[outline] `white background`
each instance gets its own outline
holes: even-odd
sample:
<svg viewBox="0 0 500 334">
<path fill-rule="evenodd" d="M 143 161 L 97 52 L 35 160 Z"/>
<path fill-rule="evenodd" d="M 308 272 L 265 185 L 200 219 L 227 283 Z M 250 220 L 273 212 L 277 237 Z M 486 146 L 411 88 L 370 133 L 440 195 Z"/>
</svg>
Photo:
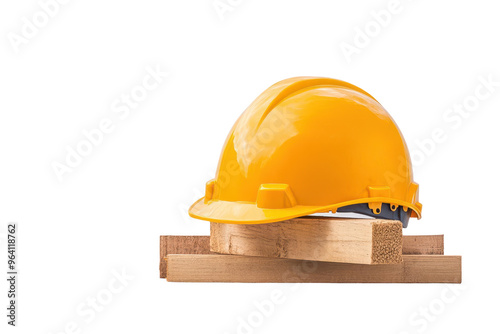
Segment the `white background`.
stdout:
<svg viewBox="0 0 500 334">
<path fill-rule="evenodd" d="M 499 178 L 500 67 L 499 6 L 492 1 L 403 1 L 382 28 L 371 13 L 388 10 L 390 1 L 230 1 L 231 10 L 219 15 L 211 1 L 75 1 L 63 4 L 39 31 L 15 48 L 11 36 L 22 36 L 22 27 L 42 10 L 37 0 L 1 2 L 0 9 L 0 158 L 0 181 L 1 261 L 6 263 L 5 238 L 7 222 L 19 222 L 19 317 L 16 329 L 6 325 L 7 282 L 0 283 L 1 333 L 65 333 L 109 333 L 367 333 L 459 333 L 497 330 L 499 287 L 497 278 Z M 203 194 L 205 182 L 214 176 L 222 144 L 235 120 L 258 94 L 278 80 L 299 75 L 327 76 L 351 82 L 374 95 L 397 121 L 418 164 L 414 160 L 415 180 L 420 184 L 423 219 L 411 221 L 406 234 L 445 234 L 445 253 L 463 255 L 463 285 L 305 284 L 296 288 L 289 284 L 204 284 L 170 283 L 158 278 L 159 234 L 208 235 L 209 224 L 189 218 L 186 208 Z M 85 138 L 82 132 L 94 129 L 107 117 L 115 126 L 82 162 L 59 180 L 51 164 L 65 161 L 68 146 L 74 148 Z M 112 103 L 141 84 L 149 66 L 170 73 L 124 120 L 113 111 Z M 269 299 L 272 289 L 282 290 L 286 299 L 258 326 L 243 329 L 241 323 L 258 310 L 254 303 Z M 368 27 L 372 36 L 349 59 L 342 53 L 342 43 L 353 44 L 360 31 Z M 488 96 L 480 100 L 474 97 L 476 89 L 485 94 L 480 77 L 498 82 Z M 90 317 L 89 298 L 111 296 L 101 310 Z M 476 103 L 465 118 L 447 110 L 466 101 Z M 112 277 L 123 270 L 133 278 L 121 287 Z M 427 142 L 438 128 L 444 136 L 438 144 Z M 122 290 L 113 294 L 108 287 L 110 283 Z M 417 142 L 427 143 L 425 153 Z"/>
</svg>

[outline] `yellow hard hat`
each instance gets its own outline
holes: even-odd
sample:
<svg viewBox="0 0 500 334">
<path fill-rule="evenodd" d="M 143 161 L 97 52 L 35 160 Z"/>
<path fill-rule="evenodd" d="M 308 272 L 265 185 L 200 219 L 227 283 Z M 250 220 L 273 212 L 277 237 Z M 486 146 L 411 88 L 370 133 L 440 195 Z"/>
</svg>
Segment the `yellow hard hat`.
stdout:
<svg viewBox="0 0 500 334">
<path fill-rule="evenodd" d="M 251 224 L 275 222 L 315 213 L 332 212 L 352 212 L 380 218 L 401 220 L 406 228 L 410 216 L 421 218 L 422 205 L 418 201 L 418 184 L 413 181 L 411 161 L 405 141 L 399 129 L 387 111 L 370 95 L 358 87 L 339 80 L 315 77 L 298 77 L 284 80 L 275 84 L 266 90 L 247 108 L 234 125 L 225 142 L 215 178 L 206 184 L 205 196 L 193 204 L 189 210 L 191 217 L 214 222 L 238 224 Z"/>
</svg>

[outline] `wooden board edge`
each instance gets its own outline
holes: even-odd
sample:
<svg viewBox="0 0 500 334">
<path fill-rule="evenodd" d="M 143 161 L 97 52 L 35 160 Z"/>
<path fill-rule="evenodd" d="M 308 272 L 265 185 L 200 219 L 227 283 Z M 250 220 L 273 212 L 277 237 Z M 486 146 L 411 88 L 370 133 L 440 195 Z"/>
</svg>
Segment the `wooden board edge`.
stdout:
<svg viewBox="0 0 500 334">
<path fill-rule="evenodd" d="M 199 235 L 195 236 L 191 235 L 162 235 L 160 238 L 160 261 L 159 265 L 160 273 L 160 278 L 166 278 L 166 270 L 167 264 L 164 259 L 167 254 L 210 254 L 209 245 L 209 236 L 203 235 Z"/>
<path fill-rule="evenodd" d="M 436 235 L 403 235 L 403 254 L 410 255 L 444 255 L 444 234 L 440 234 Z"/>
<path fill-rule="evenodd" d="M 212 254 L 170 254 L 166 256 L 167 266 L 167 281 L 174 282 L 219 282 L 262 283 L 289 283 L 293 282 L 312 283 L 452 283 L 459 284 L 462 280 L 461 256 L 429 255 L 405 255 L 402 264 L 382 265 L 373 265 L 369 266 L 356 264 L 337 263 L 254 257 Z"/>
<path fill-rule="evenodd" d="M 167 244 L 168 236 L 162 235 L 160 237 L 160 250 L 159 248 L 160 253 L 159 272 L 160 278 L 166 278 L 167 271 L 166 268 L 167 264 L 166 260 L 167 252 Z"/>
</svg>

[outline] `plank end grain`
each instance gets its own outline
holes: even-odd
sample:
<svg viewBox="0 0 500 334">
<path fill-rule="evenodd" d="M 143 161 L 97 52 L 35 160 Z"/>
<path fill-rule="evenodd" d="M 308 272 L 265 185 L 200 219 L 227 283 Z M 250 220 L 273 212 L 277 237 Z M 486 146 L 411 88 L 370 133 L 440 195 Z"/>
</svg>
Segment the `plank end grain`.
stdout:
<svg viewBox="0 0 500 334">
<path fill-rule="evenodd" d="M 390 264 L 399 263 L 403 262 L 402 253 L 403 244 L 402 239 L 402 223 L 399 221 L 374 221 L 372 225 L 373 242 L 372 247 L 372 264 Z"/>
</svg>

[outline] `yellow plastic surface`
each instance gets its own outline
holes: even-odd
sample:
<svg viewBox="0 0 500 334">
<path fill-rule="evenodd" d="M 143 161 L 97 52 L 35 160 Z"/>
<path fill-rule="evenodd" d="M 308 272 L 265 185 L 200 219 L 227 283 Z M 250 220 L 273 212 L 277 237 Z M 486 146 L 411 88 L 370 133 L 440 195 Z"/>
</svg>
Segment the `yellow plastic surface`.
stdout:
<svg viewBox="0 0 500 334">
<path fill-rule="evenodd" d="M 412 168 L 408 150 L 402 134 L 389 114 L 373 97 L 356 86 L 334 79 L 310 77 L 298 77 L 281 81 L 264 91 L 244 112 L 233 127 L 225 143 L 219 162 L 216 178 L 207 183 L 205 197 L 194 203 L 188 212 L 192 217 L 213 222 L 246 224 L 275 222 L 319 212 L 335 212 L 338 207 L 367 202 L 374 213 L 383 203 L 389 203 L 393 211 L 399 206 L 413 211 L 413 216 L 420 218 L 422 205 L 418 201 L 418 184 L 413 182 Z"/>
</svg>

